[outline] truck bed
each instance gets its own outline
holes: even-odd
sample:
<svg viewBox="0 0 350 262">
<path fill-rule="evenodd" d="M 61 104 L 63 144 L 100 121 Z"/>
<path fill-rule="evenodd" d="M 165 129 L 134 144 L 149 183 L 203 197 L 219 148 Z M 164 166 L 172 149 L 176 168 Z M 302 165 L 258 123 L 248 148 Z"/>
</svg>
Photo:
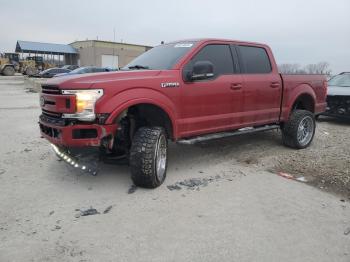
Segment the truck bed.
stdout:
<svg viewBox="0 0 350 262">
<path fill-rule="evenodd" d="M 281 113 L 280 120 L 283 121 L 288 119 L 288 112 L 290 112 L 290 109 L 293 105 L 290 103 L 295 100 L 293 96 L 298 93 L 299 89 L 305 89 L 305 100 L 308 96 L 312 96 L 316 102 L 314 106 L 314 113 L 317 114 L 324 112 L 326 107 L 326 103 L 325 102 L 327 94 L 327 80 L 325 75 L 309 74 L 280 74 L 282 80 L 283 86 L 281 105 Z"/>
</svg>

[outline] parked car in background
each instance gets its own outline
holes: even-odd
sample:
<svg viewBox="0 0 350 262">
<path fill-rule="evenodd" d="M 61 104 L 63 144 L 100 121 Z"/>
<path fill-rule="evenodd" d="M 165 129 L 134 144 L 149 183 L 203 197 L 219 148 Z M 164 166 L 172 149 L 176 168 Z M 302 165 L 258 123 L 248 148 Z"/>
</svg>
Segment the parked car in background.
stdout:
<svg viewBox="0 0 350 262">
<path fill-rule="evenodd" d="M 74 70 L 80 67 L 77 65 L 63 65 L 65 66 L 60 67 L 64 69 Z"/>
<path fill-rule="evenodd" d="M 101 67 L 88 66 L 86 67 L 81 67 L 71 71 L 67 73 L 64 73 L 56 75 L 55 77 L 58 77 L 68 75 L 85 74 L 89 73 L 93 73 L 108 72 L 113 71 L 113 70 L 109 68 Z"/>
<path fill-rule="evenodd" d="M 60 68 L 51 68 L 40 72 L 40 73 L 34 75 L 31 77 L 46 78 L 51 78 L 58 74 L 67 73 L 71 71 L 72 70 Z"/>
<path fill-rule="evenodd" d="M 326 112 L 322 114 L 327 116 L 336 117 L 346 118 L 350 119 L 350 72 L 344 72 L 331 78 L 328 82 L 327 105 Z"/>
</svg>

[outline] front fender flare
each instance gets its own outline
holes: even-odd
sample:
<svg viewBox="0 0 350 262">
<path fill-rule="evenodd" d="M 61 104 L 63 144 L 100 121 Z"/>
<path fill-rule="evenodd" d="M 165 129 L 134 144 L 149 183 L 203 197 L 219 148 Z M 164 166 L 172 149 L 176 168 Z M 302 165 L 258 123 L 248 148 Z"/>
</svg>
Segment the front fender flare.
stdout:
<svg viewBox="0 0 350 262">
<path fill-rule="evenodd" d="M 99 111 L 104 112 L 111 112 L 109 116 L 106 121 L 106 124 L 111 124 L 115 123 L 115 120 L 123 111 L 132 106 L 140 104 L 151 104 L 160 108 L 167 114 L 172 124 L 173 132 L 175 138 L 177 134 L 177 128 L 176 124 L 177 114 L 174 103 L 166 96 L 160 92 L 154 90 L 142 88 L 136 88 L 131 90 L 127 90 L 117 94 L 101 107 Z"/>
</svg>

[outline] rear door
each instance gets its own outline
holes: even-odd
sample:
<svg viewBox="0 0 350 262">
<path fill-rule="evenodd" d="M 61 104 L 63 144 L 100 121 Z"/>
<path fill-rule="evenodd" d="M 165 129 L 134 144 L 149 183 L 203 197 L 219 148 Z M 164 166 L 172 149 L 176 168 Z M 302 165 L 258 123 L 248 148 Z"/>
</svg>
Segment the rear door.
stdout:
<svg viewBox="0 0 350 262">
<path fill-rule="evenodd" d="M 239 58 L 243 81 L 243 85 L 241 99 L 241 109 L 245 125 L 258 125 L 268 123 L 272 123 L 279 120 L 281 96 L 282 92 L 282 81 L 280 76 L 277 71 L 273 69 L 267 50 L 263 47 L 244 45 L 235 46 L 239 57 Z"/>
<path fill-rule="evenodd" d="M 242 83 L 242 76 L 236 73 L 235 65 L 233 61 L 230 45 L 226 44 L 208 44 L 198 51 L 184 67 L 184 71 L 190 71 L 196 61 L 209 61 L 213 64 L 214 72 L 214 77 L 204 80 L 200 80 L 188 82 L 183 82 L 181 90 L 181 101 L 179 127 L 180 135 L 187 136 L 198 134 L 215 132 L 232 128 L 235 113 L 239 112 L 239 107 L 235 100 L 239 100 L 239 96 L 240 90 L 233 90 L 232 86 L 236 85 L 239 87 Z M 232 96 L 234 91 L 237 96 Z"/>
</svg>

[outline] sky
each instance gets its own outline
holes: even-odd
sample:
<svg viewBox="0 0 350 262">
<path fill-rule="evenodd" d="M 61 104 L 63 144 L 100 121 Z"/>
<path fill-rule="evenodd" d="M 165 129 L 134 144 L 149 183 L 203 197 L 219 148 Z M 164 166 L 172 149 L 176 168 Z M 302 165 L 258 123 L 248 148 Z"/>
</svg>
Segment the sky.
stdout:
<svg viewBox="0 0 350 262">
<path fill-rule="evenodd" d="M 303 65 L 325 61 L 329 62 L 333 73 L 338 73 L 344 71 L 350 71 L 350 0 L 344 0 L 263 0 L 217 0 L 213 1 L 203 0 L 138 0 L 63 0 L 57 1 L 45 0 L 20 0 L 14 1 L 0 0 L 0 52 L 14 52 L 16 41 L 19 40 L 67 44 L 78 40 L 95 39 L 113 41 L 115 28 L 115 41 L 121 42 L 156 46 L 162 41 L 166 42 L 180 39 L 199 38 L 220 38 L 259 42 L 268 44 L 273 50 L 278 64 L 287 63 L 296 63 Z"/>
</svg>

